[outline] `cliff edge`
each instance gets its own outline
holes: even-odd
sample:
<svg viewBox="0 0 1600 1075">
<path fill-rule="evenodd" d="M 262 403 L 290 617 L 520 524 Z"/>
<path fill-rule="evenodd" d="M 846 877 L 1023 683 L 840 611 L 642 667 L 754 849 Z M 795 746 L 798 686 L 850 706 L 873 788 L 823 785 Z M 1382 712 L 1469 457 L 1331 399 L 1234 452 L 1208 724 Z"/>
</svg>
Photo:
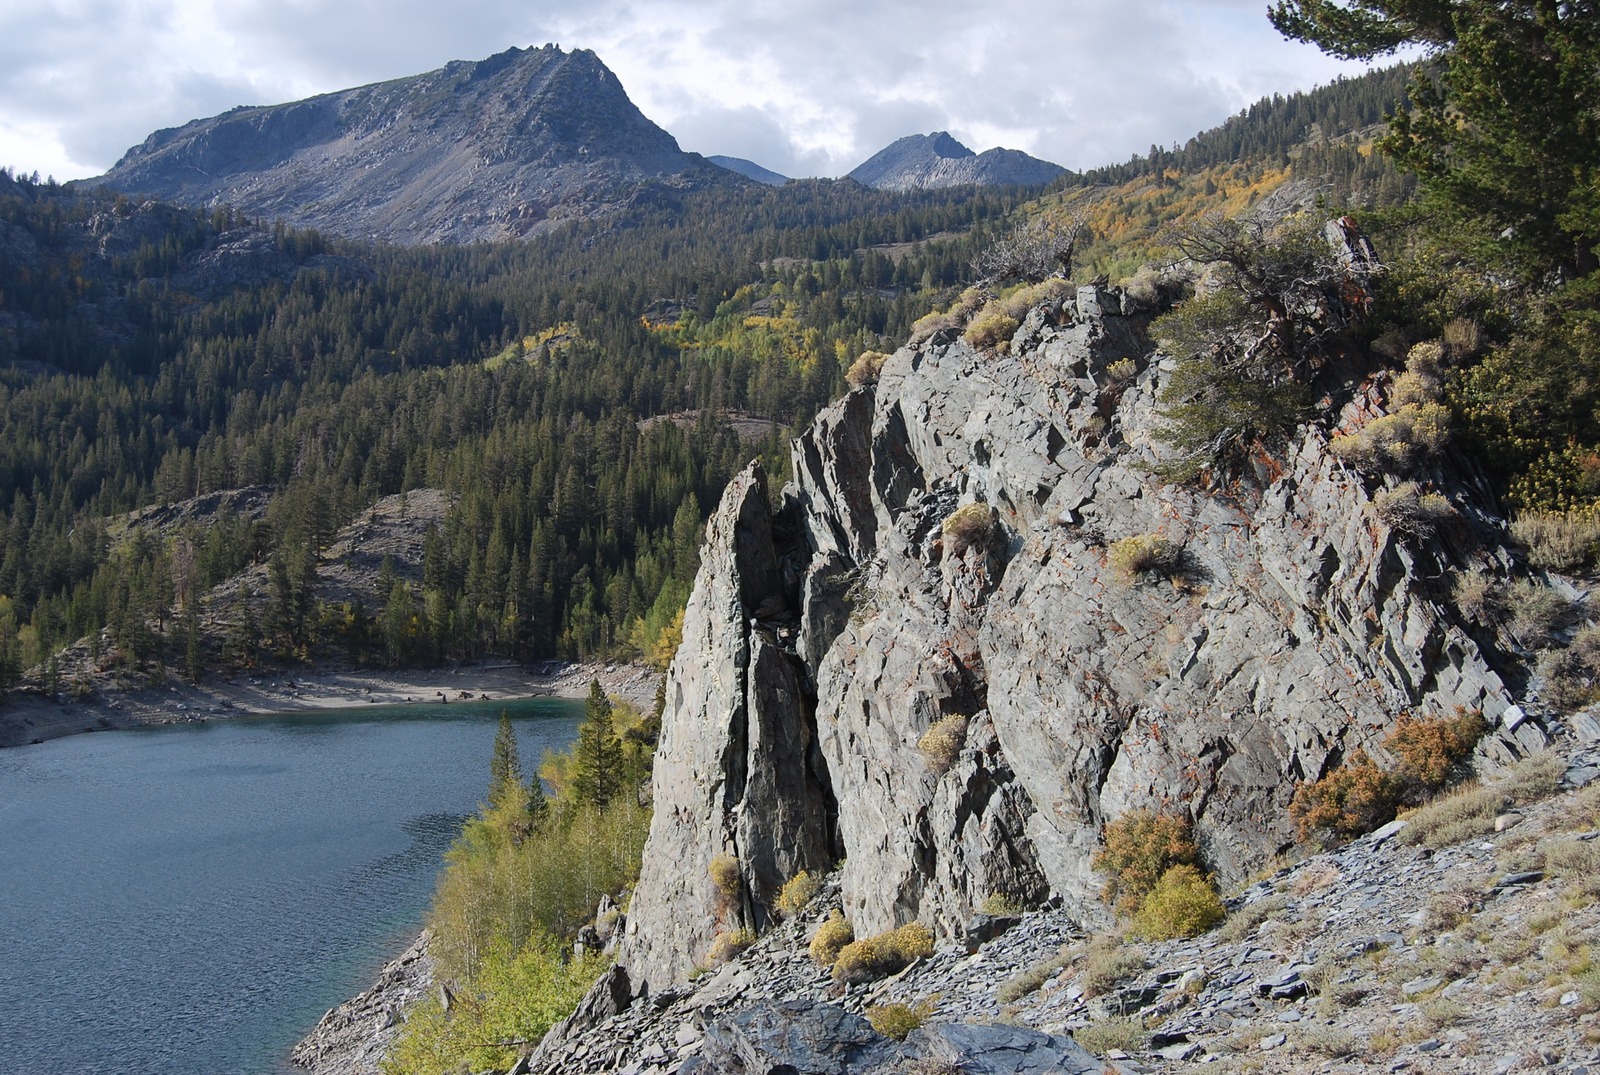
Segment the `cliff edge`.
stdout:
<svg viewBox="0 0 1600 1075">
<path fill-rule="evenodd" d="M 1007 348 L 978 352 L 949 329 L 893 355 L 877 380 L 832 405 L 792 447 L 794 483 L 775 495 L 756 463 L 730 485 L 710 523 L 683 641 L 669 674 L 663 737 L 655 768 L 656 813 L 620 956 L 637 991 L 657 992 L 687 979 L 720 933 L 764 928 L 783 880 L 840 861 L 841 904 L 860 937 L 916 920 L 951 939 L 990 895 L 1057 907 L 1088 928 L 1107 923 L 1093 861 L 1102 824 L 1136 808 L 1179 810 L 1191 817 L 1206 861 L 1225 885 L 1244 880 L 1294 841 L 1287 808 L 1297 781 L 1315 779 L 1359 747 L 1375 748 L 1400 714 L 1481 709 L 1490 727 L 1475 762 L 1490 771 L 1546 746 L 1546 731 L 1514 701 L 1487 653 L 1445 600 L 1452 571 L 1508 560 L 1485 483 L 1466 463 L 1445 460 L 1427 476 L 1457 506 L 1453 523 L 1425 542 L 1404 537 L 1367 509 L 1386 483 L 1348 470 L 1328 449 L 1329 432 L 1360 427 L 1382 412 L 1373 382 L 1356 375 L 1281 455 L 1256 460 L 1254 479 L 1211 491 L 1161 481 L 1156 400 L 1172 368 L 1147 337 L 1152 311 L 1121 290 L 1083 287 L 1031 310 Z M 1180 554 L 1164 571 L 1119 571 L 1111 546 L 1138 535 L 1160 535 Z M 924 737 L 937 723 L 943 749 L 929 749 Z"/>
</svg>

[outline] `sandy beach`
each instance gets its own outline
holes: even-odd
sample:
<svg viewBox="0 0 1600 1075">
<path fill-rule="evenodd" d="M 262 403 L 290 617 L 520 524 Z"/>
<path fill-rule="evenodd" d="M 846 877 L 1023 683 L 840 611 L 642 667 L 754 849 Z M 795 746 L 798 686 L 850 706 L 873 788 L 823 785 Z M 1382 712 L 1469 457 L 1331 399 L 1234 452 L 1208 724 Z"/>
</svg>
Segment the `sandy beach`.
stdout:
<svg viewBox="0 0 1600 1075">
<path fill-rule="evenodd" d="M 631 664 L 580 664 L 552 661 L 525 664 L 494 661 L 428 669 L 360 669 L 308 666 L 289 671 L 210 678 L 198 685 L 172 677 L 165 685 L 126 690 L 102 689 L 82 698 L 12 690 L 0 708 L 0 747 L 28 744 L 77 733 L 298 710 L 363 707 L 369 705 L 501 700 L 535 697 L 585 697 L 593 679 L 598 677 L 607 693 L 647 710 L 653 703 L 660 674 L 647 666 Z"/>
</svg>

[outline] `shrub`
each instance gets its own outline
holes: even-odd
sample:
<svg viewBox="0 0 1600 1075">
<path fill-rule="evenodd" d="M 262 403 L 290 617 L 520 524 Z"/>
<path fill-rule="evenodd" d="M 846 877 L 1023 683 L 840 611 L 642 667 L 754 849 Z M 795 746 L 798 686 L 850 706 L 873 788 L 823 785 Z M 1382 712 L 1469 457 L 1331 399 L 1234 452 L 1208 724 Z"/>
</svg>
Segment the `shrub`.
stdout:
<svg viewBox="0 0 1600 1075">
<path fill-rule="evenodd" d="M 801 871 L 785 883 L 779 893 L 775 906 L 779 915 L 785 918 L 791 918 L 800 914 L 810 903 L 821 889 L 822 880 L 806 871 Z"/>
<path fill-rule="evenodd" d="M 1510 633 L 1523 645 L 1529 648 L 1540 648 L 1548 644 L 1555 632 L 1565 624 L 1571 615 L 1572 609 L 1568 600 L 1549 587 L 1524 578 L 1513 584 L 1506 597 Z"/>
<path fill-rule="evenodd" d="M 946 313 L 932 312 L 915 321 L 907 344 L 916 346 L 942 331 L 956 329 L 962 326 L 960 320 Z"/>
<path fill-rule="evenodd" d="M 1142 1052 L 1148 1040 L 1148 1035 L 1141 1019 L 1135 1015 L 1096 1022 L 1071 1032 L 1074 1040 L 1087 1051 L 1101 1057 L 1112 1051 L 1119 1050 L 1126 1053 Z"/>
<path fill-rule="evenodd" d="M 975 503 L 959 508 L 944 520 L 941 529 L 948 543 L 950 556 L 960 556 L 970 547 L 986 547 L 993 534 L 996 523 L 994 512 L 987 504 Z"/>
<path fill-rule="evenodd" d="M 846 373 L 846 380 L 854 388 L 877 380 L 884 364 L 890 356 L 884 353 L 869 350 L 862 352 Z"/>
<path fill-rule="evenodd" d="M 1418 483 L 1407 480 L 1392 490 L 1381 491 L 1373 497 L 1372 512 L 1383 525 L 1393 530 L 1420 540 L 1431 538 L 1441 524 L 1456 514 L 1446 498 L 1436 493 L 1424 493 Z"/>
<path fill-rule="evenodd" d="M 1399 780 L 1379 768 L 1364 751 L 1359 748 L 1343 763 L 1315 782 L 1303 783 L 1297 788 L 1290 806 L 1290 815 L 1304 840 L 1309 840 L 1326 831 L 1346 840 L 1368 832 L 1393 819 L 1400 799 Z"/>
<path fill-rule="evenodd" d="M 507 1070 L 516 1062 L 517 1046 L 492 1045 L 497 1042 L 538 1041 L 552 1025 L 570 1014 L 608 963 L 597 956 L 569 960 L 570 948 L 547 936 L 534 936 L 515 953 L 503 939 L 493 942 L 479 954 L 470 992 L 472 1002 L 452 1006 L 448 1013 L 435 996 L 431 994 L 408 1010 L 403 1028 L 381 1064 L 387 1075 L 449 1075 L 460 1070 Z"/>
<path fill-rule="evenodd" d="M 1337 1059 L 1354 1055 L 1362 1049 L 1363 1044 L 1360 1038 L 1350 1032 L 1337 1027 L 1315 1026 L 1298 1031 L 1295 1043 L 1303 1050 L 1332 1059 Z"/>
<path fill-rule="evenodd" d="M 918 922 L 912 922 L 876 937 L 852 942 L 840 950 L 833 966 L 833 977 L 854 984 L 896 973 L 918 959 L 929 957 L 934 953 L 933 937 L 929 930 Z"/>
<path fill-rule="evenodd" d="M 1399 757 L 1401 774 L 1415 781 L 1429 792 L 1437 791 L 1447 783 L 1454 769 L 1468 758 L 1487 729 L 1481 711 L 1457 707 L 1454 718 L 1419 719 L 1403 713 L 1385 740 L 1385 746 Z"/>
<path fill-rule="evenodd" d="M 996 893 L 988 896 L 982 902 L 981 909 L 983 913 L 996 916 L 1011 916 L 1020 915 L 1024 909 L 1022 903 L 1014 896 L 1004 893 Z"/>
<path fill-rule="evenodd" d="M 1504 596 L 1499 586 L 1493 578 L 1484 572 L 1474 570 L 1457 575 L 1452 592 L 1454 603 L 1463 616 L 1486 627 L 1497 622 L 1504 610 Z"/>
<path fill-rule="evenodd" d="M 1439 388 L 1439 380 L 1435 377 L 1426 375 L 1415 370 L 1408 370 L 1396 379 L 1390 391 L 1390 402 L 1402 410 L 1409 406 L 1419 407 L 1430 404 L 1437 404 Z"/>
<path fill-rule="evenodd" d="M 1474 321 L 1463 318 L 1454 318 L 1444 324 L 1441 335 L 1444 347 L 1452 358 L 1457 360 L 1474 356 L 1482 346 L 1482 334 L 1479 325 Z"/>
<path fill-rule="evenodd" d="M 1108 992 L 1119 982 L 1142 972 L 1147 966 L 1145 959 L 1137 951 L 1124 946 L 1119 937 L 1107 935 L 1093 939 L 1088 945 L 1078 982 L 1086 997 L 1098 996 Z"/>
<path fill-rule="evenodd" d="M 831 967 L 835 963 L 840 952 L 854 940 L 854 932 L 849 922 L 843 917 L 842 912 L 836 909 L 829 918 L 819 926 L 810 943 L 809 952 L 812 959 L 821 965 Z"/>
<path fill-rule="evenodd" d="M 1538 674 L 1544 680 L 1541 696 L 1545 702 L 1562 711 L 1571 712 L 1588 704 L 1595 696 L 1595 686 L 1591 670 L 1576 652 L 1570 649 L 1548 650 L 1541 654 L 1537 663 Z"/>
<path fill-rule="evenodd" d="M 1286 909 L 1288 902 L 1286 896 L 1274 894 L 1244 905 L 1238 910 L 1229 915 L 1218 931 L 1218 940 L 1224 943 L 1237 943 L 1254 934 L 1264 922 Z"/>
<path fill-rule="evenodd" d="M 1143 534 L 1128 537 L 1114 542 L 1109 548 L 1109 561 L 1116 573 L 1126 579 L 1132 579 L 1150 570 L 1169 570 L 1178 564 L 1181 554 L 1181 547 L 1156 534 Z"/>
<path fill-rule="evenodd" d="M 934 1014 L 935 1006 L 934 1001 L 928 1000 L 911 1006 L 898 1002 L 869 1006 L 865 1013 L 867 1020 L 875 1031 L 897 1041 L 903 1041 L 910 1032 L 920 1027 Z"/>
<path fill-rule="evenodd" d="M 740 893 L 742 877 L 738 859 L 733 854 L 721 853 L 713 858 L 709 867 L 709 876 L 721 896 L 730 900 L 736 898 Z"/>
<path fill-rule="evenodd" d="M 1440 341 L 1432 340 L 1418 343 L 1412 346 L 1407 353 L 1406 362 L 1408 370 L 1417 370 L 1437 377 L 1444 359 L 1444 350 Z"/>
<path fill-rule="evenodd" d="M 975 317 L 967 328 L 964 337 L 971 346 L 978 349 L 991 349 L 1004 341 L 1009 341 L 1019 327 L 1019 322 L 1001 310 L 991 309 Z"/>
<path fill-rule="evenodd" d="M 1180 865 L 1197 865 L 1199 857 L 1189 819 L 1178 815 L 1138 809 L 1106 825 L 1102 838 L 1104 846 L 1093 859 L 1093 869 L 1109 874 L 1103 893 L 1104 900 L 1116 905 L 1120 913 L 1130 916 L 1137 914 L 1140 903 L 1170 868 Z"/>
<path fill-rule="evenodd" d="M 1513 539 L 1528 550 L 1528 561 L 1533 567 L 1556 571 L 1570 571 L 1580 569 L 1593 558 L 1600 547 L 1600 505 L 1560 512 L 1524 513 L 1512 522 L 1511 531 Z"/>
<path fill-rule="evenodd" d="M 1071 957 L 1064 951 L 1056 956 L 1023 969 L 1001 985 L 996 992 L 996 1000 L 1002 1004 L 1010 1004 L 1036 991 L 1071 962 Z"/>
<path fill-rule="evenodd" d="M 1117 384 L 1124 384 L 1132 380 L 1137 376 L 1138 370 L 1136 362 L 1130 358 L 1123 358 L 1111 364 L 1106 370 L 1106 375 L 1111 382 Z"/>
<path fill-rule="evenodd" d="M 1133 922 L 1134 931 L 1146 940 L 1162 940 L 1192 937 L 1212 929 L 1224 919 L 1226 913 L 1212 881 L 1192 865 L 1178 865 L 1166 871 L 1156 885 L 1145 897 Z"/>
<path fill-rule="evenodd" d="M 705 958 L 705 966 L 716 967 L 740 955 L 757 940 L 756 935 L 746 927 L 729 932 L 718 933 Z"/>
<path fill-rule="evenodd" d="M 1408 815 L 1407 825 L 1398 836 L 1403 842 L 1426 845 L 1436 849 L 1492 832 L 1494 821 L 1509 803 L 1525 803 L 1547 797 L 1555 792 L 1566 769 L 1566 759 L 1557 752 L 1547 752 L 1524 760 L 1511 767 L 1500 779 L 1486 785 L 1465 787 L 1431 802 Z"/>
<path fill-rule="evenodd" d="M 918 748 L 932 770 L 941 775 L 949 769 L 959 755 L 964 745 L 968 724 L 968 718 L 958 713 L 940 719 L 930 726 L 918 741 Z"/>
<path fill-rule="evenodd" d="M 1441 404 L 1430 402 L 1409 402 L 1394 413 L 1377 418 L 1355 433 L 1334 438 L 1329 447 L 1335 455 L 1363 472 L 1375 474 L 1384 472 L 1405 473 L 1437 454 L 1449 440 L 1449 410 Z M 1406 380 L 1413 375 L 1407 374 L 1397 383 L 1396 392 L 1410 396 L 1420 391 L 1421 379 Z"/>
</svg>

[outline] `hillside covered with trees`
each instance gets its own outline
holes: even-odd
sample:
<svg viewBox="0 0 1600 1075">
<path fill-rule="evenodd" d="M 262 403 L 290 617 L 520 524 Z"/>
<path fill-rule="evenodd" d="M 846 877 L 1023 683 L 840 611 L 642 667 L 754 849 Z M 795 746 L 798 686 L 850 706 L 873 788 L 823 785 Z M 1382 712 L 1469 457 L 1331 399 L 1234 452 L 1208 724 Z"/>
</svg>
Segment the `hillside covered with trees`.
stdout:
<svg viewBox="0 0 1600 1075">
<path fill-rule="evenodd" d="M 1095 205 L 1079 264 L 1129 274 L 1156 249 L 1161 227 L 1183 213 L 1244 206 L 1309 169 L 1337 176 L 1329 196 L 1383 188 L 1383 202 L 1404 203 L 1413 189 L 1370 155 L 1370 130 L 1407 75 L 1397 68 L 1290 97 L 1267 99 L 1181 149 L 1062 179 L 1045 190 L 966 188 L 894 194 L 833 180 L 698 191 L 647 188 L 622 215 L 572 225 L 528 242 L 403 248 L 335 240 L 218 210 L 201 212 L 9 175 L 0 183 L 0 460 L 0 680 L 65 689 L 74 674 L 61 648 L 89 638 L 81 659 L 128 674 L 186 674 L 331 653 L 370 663 L 426 663 L 494 654 L 525 658 L 666 654 L 693 575 L 700 522 L 729 476 L 754 454 L 784 473 L 787 435 L 845 389 L 844 373 L 862 352 L 893 350 L 919 319 L 973 281 L 975 256 L 1041 206 L 1089 196 Z M 369 596 L 329 603 L 316 588 L 334 537 L 380 498 L 426 488 L 445 490 L 451 507 L 424 535 L 415 567 L 372 579 Z M 237 489 L 263 490 L 260 511 L 186 514 L 183 524 L 152 531 L 128 514 Z"/>
</svg>

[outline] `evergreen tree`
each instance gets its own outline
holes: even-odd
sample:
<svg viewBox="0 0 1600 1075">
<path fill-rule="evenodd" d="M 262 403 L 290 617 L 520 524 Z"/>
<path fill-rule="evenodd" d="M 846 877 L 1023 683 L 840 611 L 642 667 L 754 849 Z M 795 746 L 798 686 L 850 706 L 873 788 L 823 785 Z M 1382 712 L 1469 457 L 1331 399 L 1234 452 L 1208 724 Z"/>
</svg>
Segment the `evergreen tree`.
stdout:
<svg viewBox="0 0 1600 1075">
<path fill-rule="evenodd" d="M 502 710 L 491 761 L 491 776 L 488 795 L 490 809 L 495 809 L 503 806 L 508 795 L 521 793 L 523 776 L 516 736 L 507 711 Z"/>
<path fill-rule="evenodd" d="M 260 631 L 250 604 L 251 592 L 247 586 L 241 586 L 237 592 L 234 603 L 233 620 L 228 633 L 228 659 L 230 664 L 236 667 L 253 667 L 259 653 Z"/>
<path fill-rule="evenodd" d="M 578 742 L 574 751 L 574 770 L 572 785 L 579 801 L 603 809 L 621 790 L 624 767 L 624 754 L 622 745 L 615 733 L 613 708 L 596 678 L 592 683 L 586 706 L 586 720 L 579 728 Z"/>
<path fill-rule="evenodd" d="M 200 684 L 204 671 L 204 650 L 203 639 L 198 615 L 192 602 L 185 610 L 184 619 L 184 631 L 186 639 L 185 660 L 185 670 L 188 677 L 193 683 Z"/>
<path fill-rule="evenodd" d="M 1410 92 L 1413 107 L 1397 109 L 1380 148 L 1419 176 L 1434 206 L 1468 227 L 1470 244 L 1485 261 L 1509 267 L 1533 285 L 1585 276 L 1600 268 L 1600 33 L 1600 3 L 1539 0 L 1280 0 L 1269 13 L 1279 31 L 1343 58 L 1370 59 L 1409 44 L 1427 49 L 1430 61 L 1416 69 Z"/>
</svg>

